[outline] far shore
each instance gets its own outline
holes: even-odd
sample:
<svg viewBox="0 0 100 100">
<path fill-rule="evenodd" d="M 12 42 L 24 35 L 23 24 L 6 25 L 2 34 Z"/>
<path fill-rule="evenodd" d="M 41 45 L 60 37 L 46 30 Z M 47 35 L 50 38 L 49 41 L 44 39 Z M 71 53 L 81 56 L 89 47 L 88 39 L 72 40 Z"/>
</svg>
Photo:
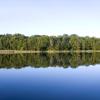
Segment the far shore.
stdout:
<svg viewBox="0 0 100 100">
<path fill-rule="evenodd" d="M 100 52 L 100 50 L 69 50 L 71 51 L 63 50 L 61 51 L 55 50 L 41 51 L 27 50 L 0 50 L 0 54 L 13 54 L 26 53 L 87 53 Z"/>
</svg>

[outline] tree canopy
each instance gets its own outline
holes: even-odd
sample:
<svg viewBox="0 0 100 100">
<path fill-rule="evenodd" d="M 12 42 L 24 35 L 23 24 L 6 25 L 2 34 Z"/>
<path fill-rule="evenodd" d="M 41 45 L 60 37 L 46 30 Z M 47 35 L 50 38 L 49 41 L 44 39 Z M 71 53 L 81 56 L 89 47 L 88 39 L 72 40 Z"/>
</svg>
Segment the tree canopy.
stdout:
<svg viewBox="0 0 100 100">
<path fill-rule="evenodd" d="M 41 51 L 54 50 L 72 50 L 70 51 L 77 50 L 100 50 L 100 38 L 90 37 L 81 37 L 74 34 L 69 36 L 70 35 L 65 34 L 61 36 L 51 36 L 41 35 L 27 36 L 20 34 L 13 34 L 15 35 L 9 34 L 5 34 L 7 35 L 0 35 L 0 50 L 37 50 Z"/>
</svg>

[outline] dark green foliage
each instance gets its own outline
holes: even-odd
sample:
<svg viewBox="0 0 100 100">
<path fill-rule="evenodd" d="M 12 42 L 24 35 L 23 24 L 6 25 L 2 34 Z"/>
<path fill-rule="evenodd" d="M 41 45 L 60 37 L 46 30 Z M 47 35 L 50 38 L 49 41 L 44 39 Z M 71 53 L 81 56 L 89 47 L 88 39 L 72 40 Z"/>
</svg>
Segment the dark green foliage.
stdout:
<svg viewBox="0 0 100 100">
<path fill-rule="evenodd" d="M 100 50 L 100 38 L 96 38 L 92 37 L 93 38 L 87 37 L 80 37 L 74 34 L 70 36 L 69 36 L 66 34 L 65 34 L 61 36 L 52 36 L 40 35 L 30 36 L 30 37 L 22 35 L 23 34 L 18 34 L 10 35 L 12 34 L 7 34 L 5 35 L 0 35 L 0 50 L 35 50 L 40 51 L 55 50 L 70 50 L 68 51 L 72 50 L 70 51 L 79 50 L 77 51 L 82 50 Z"/>
</svg>

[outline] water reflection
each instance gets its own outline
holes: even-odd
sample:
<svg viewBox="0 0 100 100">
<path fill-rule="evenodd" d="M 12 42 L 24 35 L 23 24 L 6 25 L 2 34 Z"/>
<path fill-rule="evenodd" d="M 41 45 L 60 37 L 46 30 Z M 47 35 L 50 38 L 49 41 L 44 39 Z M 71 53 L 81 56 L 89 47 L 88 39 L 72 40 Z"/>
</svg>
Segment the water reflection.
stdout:
<svg viewBox="0 0 100 100">
<path fill-rule="evenodd" d="M 59 53 L 59 54 L 57 53 L 53 54 L 55 53 L 50 54 L 46 53 L 37 53 L 35 54 L 14 54 L 4 55 L 0 55 L 0 68 L 20 68 L 24 67 L 29 66 L 37 68 L 42 67 L 49 67 L 47 66 L 55 67 L 57 66 L 66 68 L 70 67 L 72 68 L 76 68 L 81 65 L 85 65 L 85 66 L 97 64 L 100 64 L 100 53 Z"/>
</svg>

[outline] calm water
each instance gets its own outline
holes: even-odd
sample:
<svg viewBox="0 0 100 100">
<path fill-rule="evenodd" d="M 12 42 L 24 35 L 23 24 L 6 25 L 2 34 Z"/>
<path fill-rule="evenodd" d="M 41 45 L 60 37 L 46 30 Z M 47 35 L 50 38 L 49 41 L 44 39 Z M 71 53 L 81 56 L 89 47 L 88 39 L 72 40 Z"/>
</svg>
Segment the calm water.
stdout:
<svg viewBox="0 0 100 100">
<path fill-rule="evenodd" d="M 0 55 L 0 100 L 100 100 L 100 53 L 95 53 L 93 54 L 34 54 L 14 55 Z"/>
</svg>

